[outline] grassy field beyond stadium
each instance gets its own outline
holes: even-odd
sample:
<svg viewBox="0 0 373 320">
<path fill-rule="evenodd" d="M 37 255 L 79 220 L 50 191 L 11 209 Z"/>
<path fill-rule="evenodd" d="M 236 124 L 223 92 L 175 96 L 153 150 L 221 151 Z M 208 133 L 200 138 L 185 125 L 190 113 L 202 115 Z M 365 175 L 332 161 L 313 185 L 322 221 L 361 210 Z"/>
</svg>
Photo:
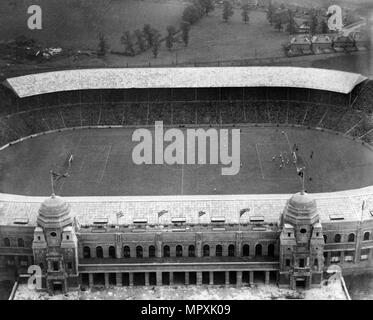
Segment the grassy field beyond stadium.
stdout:
<svg viewBox="0 0 373 320">
<path fill-rule="evenodd" d="M 66 163 L 69 153 L 74 154 L 74 161 L 70 173 L 70 177 L 57 183 L 56 192 L 63 196 L 113 196 L 136 195 L 173 195 L 286 193 L 294 193 L 300 190 L 300 181 L 292 162 L 280 169 L 280 160 L 271 158 L 282 153 L 285 160 L 289 157 L 289 146 L 281 131 L 286 130 L 292 146 L 295 142 L 299 147 L 299 153 L 305 162 L 307 176 L 306 189 L 309 193 L 337 191 L 373 185 L 373 152 L 356 141 L 352 141 L 340 135 L 320 131 L 291 128 L 261 127 L 244 127 L 241 133 L 241 157 L 242 167 L 236 176 L 221 176 L 222 165 L 135 165 L 132 161 L 132 151 L 137 142 L 132 142 L 133 129 L 85 129 L 49 134 L 26 140 L 1 151 L 0 170 L 0 192 L 27 195 L 47 196 L 51 193 L 49 175 L 51 169 L 64 173 L 67 169 Z M 312 149 L 314 153 L 313 158 L 309 157 Z"/>
</svg>

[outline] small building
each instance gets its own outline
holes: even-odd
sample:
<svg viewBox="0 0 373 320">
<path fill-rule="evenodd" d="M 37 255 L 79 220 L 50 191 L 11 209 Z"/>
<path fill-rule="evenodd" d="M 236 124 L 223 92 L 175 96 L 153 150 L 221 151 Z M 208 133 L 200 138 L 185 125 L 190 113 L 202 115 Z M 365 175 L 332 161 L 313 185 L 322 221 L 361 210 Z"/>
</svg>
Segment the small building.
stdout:
<svg viewBox="0 0 373 320">
<path fill-rule="evenodd" d="M 364 32 L 356 32 L 351 35 L 354 41 L 355 41 L 355 45 L 358 51 L 359 50 L 366 50 L 370 48 L 370 37 Z"/>
<path fill-rule="evenodd" d="M 331 35 L 325 34 L 320 34 L 312 37 L 312 49 L 313 53 L 318 54 L 329 53 L 334 52 L 333 47 L 333 38 Z"/>
<path fill-rule="evenodd" d="M 297 55 L 312 54 L 311 46 L 312 46 L 311 40 L 309 35 L 295 35 L 290 38 L 289 52 L 287 53 L 290 55 Z"/>
<path fill-rule="evenodd" d="M 355 51 L 356 51 L 355 42 L 351 37 L 342 35 L 340 36 L 336 36 L 333 41 L 333 47 L 335 51 L 339 52 L 350 51 L 348 52 Z"/>
<path fill-rule="evenodd" d="M 296 28 L 296 32 L 300 34 L 309 34 L 310 32 L 310 27 L 308 24 L 308 18 L 300 17 L 294 17 L 294 20 Z"/>
</svg>

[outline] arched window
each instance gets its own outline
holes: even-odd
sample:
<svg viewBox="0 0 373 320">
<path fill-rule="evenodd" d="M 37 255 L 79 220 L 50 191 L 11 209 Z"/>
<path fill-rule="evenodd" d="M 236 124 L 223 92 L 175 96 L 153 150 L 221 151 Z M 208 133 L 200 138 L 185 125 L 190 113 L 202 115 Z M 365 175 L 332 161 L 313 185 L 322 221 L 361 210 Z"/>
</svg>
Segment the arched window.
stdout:
<svg viewBox="0 0 373 320">
<path fill-rule="evenodd" d="M 353 233 L 349 234 L 348 238 L 348 242 L 354 242 L 355 240 L 355 235 L 356 234 Z"/>
<path fill-rule="evenodd" d="M 222 256 L 222 246 L 220 245 L 216 245 L 215 254 L 217 256 Z"/>
<path fill-rule="evenodd" d="M 327 236 L 325 235 L 323 235 L 324 241 L 324 243 L 327 243 Z"/>
<path fill-rule="evenodd" d="M 18 247 L 24 247 L 25 245 L 24 244 L 24 240 L 22 238 L 18 238 L 17 243 L 18 241 Z"/>
<path fill-rule="evenodd" d="M 243 256 L 249 256 L 250 252 L 250 248 L 248 244 L 245 244 L 243 247 Z"/>
<path fill-rule="evenodd" d="M 183 253 L 183 247 L 181 245 L 177 245 L 176 248 L 176 257 L 182 257 Z"/>
<path fill-rule="evenodd" d="M 115 248 L 114 246 L 110 246 L 109 249 L 109 257 L 112 258 L 116 258 Z"/>
<path fill-rule="evenodd" d="M 96 247 L 96 257 L 99 258 L 103 258 L 103 250 L 101 246 L 97 246 L 99 247 Z"/>
<path fill-rule="evenodd" d="M 228 256 L 232 257 L 235 256 L 235 246 L 232 244 L 228 246 Z"/>
<path fill-rule="evenodd" d="M 261 256 L 262 254 L 262 246 L 261 244 L 257 244 L 255 247 L 255 256 Z"/>
<path fill-rule="evenodd" d="M 188 248 L 188 256 L 191 257 L 195 257 L 195 249 L 194 245 L 190 245 Z"/>
<path fill-rule="evenodd" d="M 167 245 L 165 245 L 163 249 L 163 256 L 166 257 L 170 257 L 170 247 Z"/>
<path fill-rule="evenodd" d="M 137 246 L 136 249 L 136 257 L 139 258 L 143 258 L 143 250 L 142 246 Z"/>
<path fill-rule="evenodd" d="M 334 242 L 337 243 L 341 242 L 341 235 L 340 234 L 336 234 L 334 238 Z"/>
<path fill-rule="evenodd" d="M 275 249 L 274 244 L 269 244 L 268 246 L 268 250 L 267 255 L 270 257 L 274 257 L 274 253 Z"/>
<path fill-rule="evenodd" d="M 130 258 L 130 247 L 128 246 L 124 246 L 124 258 Z"/>
<path fill-rule="evenodd" d="M 204 245 L 203 248 L 203 256 L 205 257 L 210 256 L 210 249 L 209 245 Z"/>
<path fill-rule="evenodd" d="M 10 247 L 10 242 L 9 238 L 4 238 L 3 242 L 4 240 L 4 246 L 6 247 Z"/>
<path fill-rule="evenodd" d="M 86 258 L 91 258 L 91 252 L 90 247 L 86 246 L 83 248 L 83 257 Z"/>
<path fill-rule="evenodd" d="M 363 238 L 364 241 L 366 241 L 370 240 L 370 232 L 365 232 Z"/>
<path fill-rule="evenodd" d="M 153 258 L 154 256 L 155 258 L 155 246 L 149 246 L 149 257 Z"/>
</svg>

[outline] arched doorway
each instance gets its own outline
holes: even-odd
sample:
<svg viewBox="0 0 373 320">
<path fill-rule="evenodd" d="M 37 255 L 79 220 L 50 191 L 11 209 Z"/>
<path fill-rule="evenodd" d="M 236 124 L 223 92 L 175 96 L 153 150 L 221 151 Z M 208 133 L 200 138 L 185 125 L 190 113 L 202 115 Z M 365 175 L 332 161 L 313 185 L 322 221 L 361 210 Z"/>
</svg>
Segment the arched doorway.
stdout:
<svg viewBox="0 0 373 320">
<path fill-rule="evenodd" d="M 83 248 L 83 257 L 86 258 L 91 258 L 91 252 L 90 247 L 86 246 Z"/>
<path fill-rule="evenodd" d="M 96 257 L 99 258 L 103 258 L 103 248 L 101 246 L 97 246 L 99 247 L 96 247 Z"/>
<path fill-rule="evenodd" d="M 255 256 L 262 256 L 262 246 L 261 244 L 257 244 L 255 247 Z"/>
<path fill-rule="evenodd" d="M 228 246 L 228 256 L 232 257 L 235 256 L 235 246 L 232 244 Z"/>
<path fill-rule="evenodd" d="M 181 245 L 177 245 L 176 248 L 176 257 L 182 257 L 183 255 L 183 247 Z"/>
<path fill-rule="evenodd" d="M 163 256 L 166 257 L 170 257 L 170 247 L 167 245 L 165 245 L 163 249 Z"/>
<path fill-rule="evenodd" d="M 110 246 L 109 249 L 109 257 L 113 259 L 116 258 L 115 248 L 114 246 Z"/>
<path fill-rule="evenodd" d="M 270 257 L 274 257 L 275 253 L 275 248 L 274 244 L 269 244 L 268 246 L 268 250 L 267 255 Z"/>
<path fill-rule="evenodd" d="M 203 256 L 206 257 L 210 256 L 210 249 L 209 245 L 204 245 L 203 248 Z"/>
<path fill-rule="evenodd" d="M 215 255 L 218 256 L 222 256 L 222 246 L 221 245 L 217 245 L 216 248 L 216 250 Z"/>
<path fill-rule="evenodd" d="M 142 246 L 137 246 L 136 249 L 136 257 L 139 258 L 143 258 L 143 250 Z"/>
<path fill-rule="evenodd" d="M 250 248 L 248 244 L 245 244 L 243 247 L 243 256 L 249 256 L 250 252 Z"/>
</svg>

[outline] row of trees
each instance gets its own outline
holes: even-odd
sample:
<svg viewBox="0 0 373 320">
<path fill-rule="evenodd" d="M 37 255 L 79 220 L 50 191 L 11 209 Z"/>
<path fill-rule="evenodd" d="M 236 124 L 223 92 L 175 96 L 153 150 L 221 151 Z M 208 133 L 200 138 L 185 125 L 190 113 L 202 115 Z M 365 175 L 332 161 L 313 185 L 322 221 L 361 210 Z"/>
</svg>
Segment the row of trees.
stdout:
<svg viewBox="0 0 373 320">
<path fill-rule="evenodd" d="M 162 41 L 165 41 L 166 48 L 171 51 L 175 42 L 183 42 L 186 47 L 189 42 L 190 23 L 183 21 L 180 25 L 180 30 L 176 30 L 175 26 L 167 26 L 167 36 L 163 39 L 161 39 L 161 35 L 159 31 L 148 24 L 144 25 L 143 29 L 138 29 L 133 32 L 125 31 L 121 37 L 121 43 L 124 47 L 124 55 L 132 56 L 145 51 L 151 48 L 154 58 L 158 56 L 160 46 Z M 108 52 L 109 48 L 108 41 L 104 34 L 100 33 L 98 37 L 98 55 L 103 56 Z"/>
<path fill-rule="evenodd" d="M 193 3 L 185 8 L 182 15 L 182 20 L 189 23 L 191 25 L 192 25 L 199 21 L 202 17 L 206 16 L 215 9 L 213 0 L 193 0 Z"/>
<path fill-rule="evenodd" d="M 222 17 L 225 22 L 229 22 L 227 21 L 233 16 L 234 12 L 232 3 L 228 0 L 225 0 L 223 3 Z M 246 1 L 241 7 L 241 14 L 243 22 L 246 24 L 249 22 L 249 16 L 250 8 L 248 3 Z"/>
<path fill-rule="evenodd" d="M 285 26 L 285 31 L 291 34 L 296 33 L 297 29 L 293 11 L 289 9 L 285 12 L 284 8 L 280 8 L 282 12 L 278 12 L 270 2 L 268 7 L 267 14 L 267 19 L 271 25 L 275 27 L 278 31 L 282 31 Z M 310 29 L 310 34 L 325 33 L 329 32 L 326 18 L 319 15 L 320 14 L 313 9 L 309 13 L 309 17 L 307 23 Z"/>
<path fill-rule="evenodd" d="M 166 37 L 162 39 L 159 31 L 148 24 L 145 24 L 143 28 L 132 31 L 125 31 L 121 37 L 121 43 L 124 47 L 124 55 L 133 56 L 139 53 L 152 49 L 153 56 L 157 58 L 162 41 L 165 41 L 166 48 L 170 51 L 173 49 L 175 43 L 180 42 L 184 43 L 184 46 L 188 46 L 189 42 L 189 34 L 191 26 L 200 20 L 204 16 L 208 16 L 209 13 L 214 10 L 214 0 L 194 0 L 193 3 L 185 8 L 182 15 L 182 20 L 179 31 L 173 26 L 171 25 L 167 27 L 167 33 Z M 222 18 L 226 23 L 234 14 L 233 6 L 230 0 L 224 0 L 223 5 Z M 105 55 L 109 49 L 108 42 L 106 38 L 103 34 L 99 34 L 98 55 Z M 242 7 L 242 18 L 245 24 L 249 22 L 249 6 L 246 2 Z"/>
</svg>

